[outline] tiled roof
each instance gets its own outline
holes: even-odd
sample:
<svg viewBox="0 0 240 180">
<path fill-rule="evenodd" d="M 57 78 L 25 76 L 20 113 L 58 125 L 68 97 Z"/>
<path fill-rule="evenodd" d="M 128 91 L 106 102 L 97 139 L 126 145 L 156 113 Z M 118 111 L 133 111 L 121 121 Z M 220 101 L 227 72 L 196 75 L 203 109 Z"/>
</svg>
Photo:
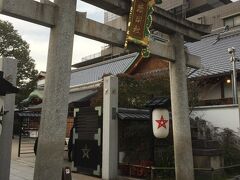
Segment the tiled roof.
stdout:
<svg viewBox="0 0 240 180">
<path fill-rule="evenodd" d="M 25 111 L 21 111 L 16 113 L 19 117 L 40 117 L 41 115 L 41 113 L 39 112 Z"/>
<path fill-rule="evenodd" d="M 203 66 L 203 68 L 196 71 L 189 76 L 191 77 L 208 76 L 212 75 L 228 73 L 233 70 L 232 69 L 232 64 L 230 61 L 230 55 L 228 52 L 228 48 L 233 47 L 235 47 L 236 51 L 236 57 L 240 57 L 240 31 L 239 30 L 232 32 L 228 32 L 219 36 L 219 40 L 217 42 L 216 40 L 218 35 L 213 35 L 205 37 L 200 41 L 193 43 L 187 43 L 186 46 L 187 46 L 190 53 L 201 57 L 201 62 Z M 237 63 L 237 69 L 240 69 L 240 63 Z"/>
<path fill-rule="evenodd" d="M 166 109 L 170 107 L 171 105 L 171 101 L 169 97 L 156 97 L 152 99 L 146 103 L 145 107 L 154 108 L 159 108 L 157 107 L 162 108 L 166 108 Z"/>
<path fill-rule="evenodd" d="M 149 114 L 152 113 L 148 110 L 138 109 L 122 108 L 118 108 L 118 118 L 121 120 L 150 120 L 151 115 Z"/>
<path fill-rule="evenodd" d="M 115 75 L 120 73 L 124 73 L 128 68 L 135 60 L 138 56 L 138 53 L 133 53 L 131 54 L 119 57 L 109 60 L 101 62 L 91 65 L 80 68 L 72 72 L 70 86 L 73 86 L 82 84 L 96 81 L 102 79 L 102 76 L 105 74 L 111 74 Z"/>
</svg>

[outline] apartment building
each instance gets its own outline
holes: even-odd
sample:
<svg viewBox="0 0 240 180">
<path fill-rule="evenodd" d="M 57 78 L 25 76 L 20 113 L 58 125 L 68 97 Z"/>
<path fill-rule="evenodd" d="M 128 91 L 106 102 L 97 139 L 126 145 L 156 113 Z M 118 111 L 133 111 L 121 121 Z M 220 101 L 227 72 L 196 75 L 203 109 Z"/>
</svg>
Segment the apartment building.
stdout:
<svg viewBox="0 0 240 180">
<path fill-rule="evenodd" d="M 179 15 L 183 16 L 188 17 L 207 11 L 224 5 L 228 4 L 232 2 L 231 0 L 163 0 L 163 2 L 159 5 L 158 6 L 176 15 Z M 120 18 L 118 21 L 121 21 L 121 18 L 118 16 L 114 14 L 109 12 L 105 12 L 104 17 L 104 22 L 107 23 L 108 23 L 117 19 Z M 115 25 L 117 24 L 112 24 Z"/>
<path fill-rule="evenodd" d="M 213 9 L 217 7 L 223 6 L 223 5 L 231 3 L 231 1 L 229 0 L 163 0 L 162 5 L 161 3 L 160 7 L 173 13 L 177 15 L 180 15 L 184 17 L 189 17 L 200 13 L 203 12 Z"/>
<path fill-rule="evenodd" d="M 227 26 L 230 28 L 236 28 L 240 26 L 240 1 L 235 1 L 237 2 L 232 3 L 222 6 L 216 8 L 196 15 L 188 18 L 188 20 L 198 23 L 205 24 L 212 24 L 212 30 L 215 31 L 222 28 L 222 27 Z"/>
</svg>

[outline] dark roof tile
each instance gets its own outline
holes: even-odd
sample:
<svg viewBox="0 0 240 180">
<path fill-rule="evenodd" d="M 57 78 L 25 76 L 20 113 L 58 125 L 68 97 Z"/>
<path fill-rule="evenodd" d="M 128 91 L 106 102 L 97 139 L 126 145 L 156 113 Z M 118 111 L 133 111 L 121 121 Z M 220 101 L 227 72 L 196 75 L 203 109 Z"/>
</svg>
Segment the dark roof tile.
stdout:
<svg viewBox="0 0 240 180">
<path fill-rule="evenodd" d="M 190 53 L 201 57 L 201 62 L 203 66 L 203 68 L 198 70 L 190 75 L 190 79 L 192 77 L 206 76 L 219 74 L 228 73 L 233 70 L 232 69 L 232 64 L 230 61 L 230 56 L 227 50 L 231 47 L 235 47 L 236 49 L 236 56 L 240 58 L 240 31 L 239 30 L 232 32 L 228 32 L 224 34 L 221 35 L 219 41 L 216 42 L 217 35 L 213 35 L 205 37 L 200 41 L 193 43 L 187 43 L 186 46 L 187 46 Z M 237 69 L 240 69 L 240 63 L 237 63 Z"/>
<path fill-rule="evenodd" d="M 72 72 L 70 86 L 74 86 L 76 85 L 83 84 L 96 81 L 99 80 L 101 80 L 103 75 L 106 74 L 111 74 L 116 75 L 120 73 L 124 73 L 129 67 L 136 59 L 138 57 L 138 53 L 133 53 L 128 55 L 122 56 L 112 59 L 102 62 L 91 65 L 84 67 L 78 69 Z"/>
</svg>

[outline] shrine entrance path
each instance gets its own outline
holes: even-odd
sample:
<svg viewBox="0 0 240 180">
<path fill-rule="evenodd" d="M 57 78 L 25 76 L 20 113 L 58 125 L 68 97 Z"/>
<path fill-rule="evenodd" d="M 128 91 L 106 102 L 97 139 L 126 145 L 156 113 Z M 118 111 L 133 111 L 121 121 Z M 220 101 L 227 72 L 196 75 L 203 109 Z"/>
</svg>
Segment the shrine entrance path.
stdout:
<svg viewBox="0 0 240 180">
<path fill-rule="evenodd" d="M 18 147 L 18 138 L 15 137 L 15 139 L 13 139 L 12 148 L 11 168 L 10 173 L 10 180 L 33 180 L 34 167 L 35 163 L 35 158 L 34 154 L 25 155 L 21 155 L 21 158 L 17 157 Z M 98 178 L 95 178 L 79 174 L 72 173 L 72 179 L 75 180 L 98 180 Z M 71 167 L 71 162 L 70 164 L 67 160 L 65 165 Z"/>
</svg>

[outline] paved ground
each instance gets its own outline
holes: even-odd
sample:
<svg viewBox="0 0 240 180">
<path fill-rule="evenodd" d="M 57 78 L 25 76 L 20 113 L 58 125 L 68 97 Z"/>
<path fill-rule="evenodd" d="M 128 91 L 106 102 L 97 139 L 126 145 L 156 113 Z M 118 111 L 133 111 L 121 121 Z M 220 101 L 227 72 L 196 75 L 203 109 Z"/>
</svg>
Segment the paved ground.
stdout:
<svg viewBox="0 0 240 180">
<path fill-rule="evenodd" d="M 13 138 L 12 151 L 11 169 L 10 174 L 10 180 L 33 180 L 34 167 L 35 163 L 35 155 L 33 154 L 29 154 L 21 155 L 21 157 L 19 157 L 17 156 L 18 150 L 18 140 L 16 137 L 14 140 Z M 89 176 L 73 173 L 72 174 L 72 180 L 99 180 L 99 178 L 96 178 Z M 119 177 L 120 180 L 139 180 L 139 179 L 123 177 Z M 65 163 L 66 163 L 65 166 L 71 167 L 71 163 L 70 163 L 66 160 Z M 65 159 L 67 159 L 67 152 L 65 158 Z"/>
<path fill-rule="evenodd" d="M 34 168 L 35 158 L 34 154 L 23 155 L 22 154 L 20 158 L 17 157 L 18 145 L 18 139 L 14 139 L 13 141 L 12 152 L 11 169 L 10 176 L 10 180 L 33 180 L 33 176 Z M 83 175 L 73 173 L 72 175 L 72 179 L 75 180 L 96 180 L 99 178 L 95 178 Z M 71 168 L 71 165 L 66 160 L 66 165 L 70 166 Z"/>
</svg>

